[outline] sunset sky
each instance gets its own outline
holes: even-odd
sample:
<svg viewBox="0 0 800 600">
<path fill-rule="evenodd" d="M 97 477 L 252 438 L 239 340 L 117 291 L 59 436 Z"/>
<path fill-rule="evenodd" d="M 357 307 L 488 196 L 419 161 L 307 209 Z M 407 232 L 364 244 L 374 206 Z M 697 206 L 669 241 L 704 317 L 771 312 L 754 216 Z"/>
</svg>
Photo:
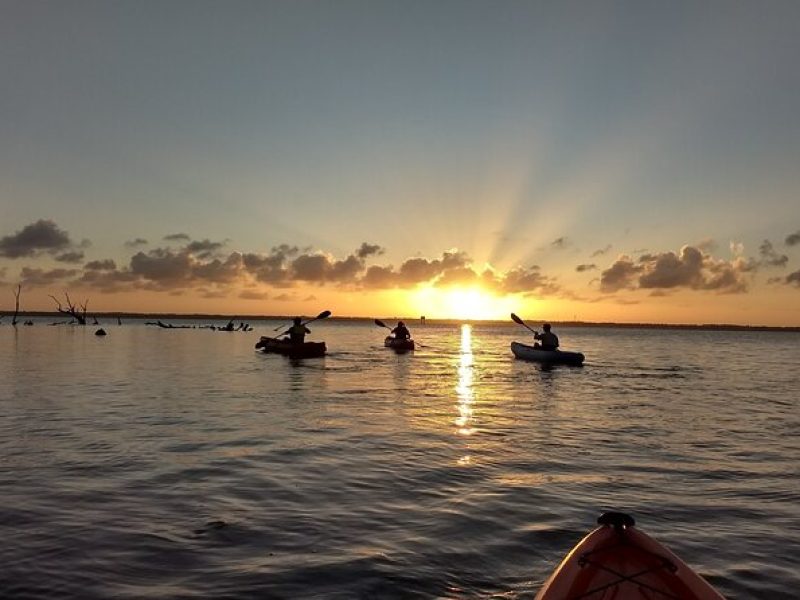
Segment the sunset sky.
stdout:
<svg viewBox="0 0 800 600">
<path fill-rule="evenodd" d="M 0 310 L 13 310 L 15 288 L 21 282 L 23 309 L 54 309 L 50 294 L 88 298 L 90 310 L 314 315 L 327 308 L 336 315 L 506 318 L 511 310 L 533 320 L 800 325 L 800 2 L 746 2 L 282 1 L 0 1 Z"/>
</svg>

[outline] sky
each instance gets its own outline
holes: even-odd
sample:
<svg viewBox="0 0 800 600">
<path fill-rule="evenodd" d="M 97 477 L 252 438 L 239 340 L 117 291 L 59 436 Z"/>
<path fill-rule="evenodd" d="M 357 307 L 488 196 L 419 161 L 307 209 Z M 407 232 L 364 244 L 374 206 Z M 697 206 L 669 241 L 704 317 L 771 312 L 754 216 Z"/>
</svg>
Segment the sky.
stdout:
<svg viewBox="0 0 800 600">
<path fill-rule="evenodd" d="M 23 310 L 50 310 L 66 292 L 98 311 L 314 315 L 328 308 L 334 315 L 506 318 L 511 310 L 528 319 L 676 323 L 723 323 L 800 326 L 800 2 L 723 2 L 307 1 L 0 1 L 0 310 L 11 311 L 19 284 Z"/>
</svg>

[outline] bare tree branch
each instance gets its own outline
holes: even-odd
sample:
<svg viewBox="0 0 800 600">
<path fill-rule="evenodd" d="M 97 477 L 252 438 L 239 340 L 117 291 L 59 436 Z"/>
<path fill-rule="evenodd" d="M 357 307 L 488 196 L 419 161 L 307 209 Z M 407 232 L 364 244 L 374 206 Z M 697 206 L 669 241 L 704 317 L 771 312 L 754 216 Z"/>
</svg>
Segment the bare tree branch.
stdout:
<svg viewBox="0 0 800 600">
<path fill-rule="evenodd" d="M 15 298 L 15 311 L 12 320 L 12 325 L 15 326 L 17 325 L 17 318 L 19 311 L 19 300 L 21 292 L 21 284 L 18 284 L 17 290 L 14 292 Z"/>
<path fill-rule="evenodd" d="M 57 304 L 57 311 L 60 313 L 69 315 L 78 322 L 79 325 L 86 325 L 86 317 L 88 302 L 88 298 L 83 304 L 75 305 L 70 298 L 68 292 L 64 292 L 66 304 L 65 308 L 55 296 L 49 295 Z"/>
</svg>

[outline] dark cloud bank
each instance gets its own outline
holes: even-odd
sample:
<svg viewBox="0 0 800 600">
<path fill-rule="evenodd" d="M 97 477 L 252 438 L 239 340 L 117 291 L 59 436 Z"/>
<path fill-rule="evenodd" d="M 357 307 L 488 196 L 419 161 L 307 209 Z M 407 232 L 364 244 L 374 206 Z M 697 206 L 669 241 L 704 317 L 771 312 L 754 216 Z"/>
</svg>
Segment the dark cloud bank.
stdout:
<svg viewBox="0 0 800 600">
<path fill-rule="evenodd" d="M 716 259 L 699 247 L 686 245 L 677 254 L 671 251 L 654 254 L 644 254 L 636 260 L 627 255 L 622 255 L 608 268 L 601 272 L 600 287 L 603 292 L 614 292 L 624 289 L 647 289 L 662 294 L 667 290 L 679 289 L 706 290 L 721 293 L 741 293 L 747 291 L 753 274 L 762 268 L 785 268 L 788 263 L 788 256 L 778 253 L 768 239 L 759 246 L 759 258 L 755 259 L 738 256 L 730 260 Z M 793 282 L 793 273 L 783 281 L 788 284 Z"/>
<path fill-rule="evenodd" d="M 49 269 L 23 267 L 20 273 L 22 284 L 29 286 L 79 285 L 105 292 L 132 290 L 162 291 L 176 294 L 192 288 L 206 297 L 221 297 L 225 289 L 234 284 L 245 288 L 238 297 L 257 300 L 288 298 L 286 293 L 270 296 L 262 287 L 291 288 L 301 284 L 328 285 L 351 289 L 378 289 L 409 288 L 426 283 L 444 287 L 453 285 L 477 283 L 499 292 L 514 293 L 557 293 L 559 288 L 554 278 L 543 275 L 538 266 L 518 267 L 501 274 L 489 268 L 477 269 L 467 254 L 457 250 L 445 252 L 438 258 L 411 257 L 396 267 L 392 265 L 368 265 L 369 261 L 383 254 L 385 249 L 377 244 L 365 242 L 344 258 L 338 258 L 326 253 L 284 244 L 275 246 L 267 253 L 225 251 L 226 241 L 192 240 L 186 233 L 174 233 L 163 237 L 171 245 L 134 252 L 127 265 L 118 265 L 113 259 L 96 259 L 86 262 L 81 269 Z M 0 255 L 9 258 L 32 258 L 45 253 L 56 261 L 73 262 L 84 260 L 83 252 L 78 250 L 68 234 L 51 221 L 41 220 L 0 241 Z M 142 237 L 125 242 L 124 246 L 133 250 L 148 243 Z"/>
<path fill-rule="evenodd" d="M 47 269 L 23 267 L 20 273 L 22 283 L 29 286 L 80 285 L 106 292 L 149 290 L 179 294 L 191 289 L 210 297 L 220 297 L 232 286 L 240 287 L 239 297 L 252 300 L 277 299 L 287 294 L 270 295 L 264 288 L 291 288 L 301 284 L 366 290 L 412 288 L 424 283 L 441 287 L 476 284 L 498 293 L 534 294 L 577 299 L 575 295 L 562 288 L 554 277 L 544 274 L 538 266 L 518 267 L 502 272 L 489 267 L 478 268 L 464 251 L 452 250 L 444 252 L 437 258 L 412 257 L 396 265 L 368 264 L 385 252 L 381 245 L 365 242 L 342 259 L 327 253 L 285 244 L 275 246 L 265 253 L 231 251 L 226 249 L 228 241 L 192 240 L 186 233 L 175 233 L 163 237 L 170 245 L 144 250 L 135 249 L 148 243 L 139 237 L 124 244 L 134 252 L 127 264 L 119 265 L 112 259 L 93 259 L 78 268 Z M 759 257 L 755 259 L 738 256 L 730 260 L 714 259 L 700 244 L 685 246 L 677 253 L 671 251 L 645 254 L 635 259 L 623 254 L 600 273 L 599 286 L 603 294 L 632 289 L 650 290 L 656 296 L 678 289 L 706 290 L 721 293 L 741 293 L 747 291 L 753 273 L 761 268 L 786 268 L 789 259 L 766 240 L 759 246 Z M 83 250 L 89 243 L 75 244 L 67 233 L 50 220 L 40 220 L 0 239 L 0 257 L 15 259 L 46 255 L 57 261 L 71 263 L 84 260 Z M 782 283 L 800 287 L 800 270 L 780 279 Z M 579 264 L 575 270 L 580 273 L 600 269 L 595 263 Z M 610 245 L 591 254 L 600 257 L 610 250 Z M 567 245 L 567 238 L 560 238 L 552 244 L 559 247 Z M 791 246 L 793 237 L 798 233 L 787 237 L 786 243 Z"/>
<path fill-rule="evenodd" d="M 0 238 L 0 257 L 13 259 L 33 257 L 45 253 L 62 262 L 78 262 L 83 259 L 83 253 L 75 248 L 79 246 L 73 242 L 66 231 L 59 228 L 53 221 L 41 219 L 32 224 L 26 226 L 13 234 Z"/>
</svg>

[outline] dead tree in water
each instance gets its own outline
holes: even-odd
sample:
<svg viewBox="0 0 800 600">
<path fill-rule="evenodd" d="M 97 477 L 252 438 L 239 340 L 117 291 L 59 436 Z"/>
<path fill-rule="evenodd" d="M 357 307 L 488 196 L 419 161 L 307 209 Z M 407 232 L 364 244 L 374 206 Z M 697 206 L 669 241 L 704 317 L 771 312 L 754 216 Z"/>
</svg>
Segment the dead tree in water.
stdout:
<svg viewBox="0 0 800 600">
<path fill-rule="evenodd" d="M 14 314 L 12 318 L 12 325 L 15 326 L 17 325 L 17 319 L 19 311 L 19 300 L 21 292 L 21 284 L 18 284 L 17 290 L 14 292 L 15 298 L 15 310 Z"/>
<path fill-rule="evenodd" d="M 57 311 L 62 314 L 67 314 L 77 321 L 79 325 L 86 325 L 86 316 L 88 303 L 88 299 L 82 304 L 74 305 L 67 292 L 64 292 L 66 303 L 66 307 L 62 306 L 61 302 L 53 295 L 49 295 L 57 303 Z"/>
</svg>

